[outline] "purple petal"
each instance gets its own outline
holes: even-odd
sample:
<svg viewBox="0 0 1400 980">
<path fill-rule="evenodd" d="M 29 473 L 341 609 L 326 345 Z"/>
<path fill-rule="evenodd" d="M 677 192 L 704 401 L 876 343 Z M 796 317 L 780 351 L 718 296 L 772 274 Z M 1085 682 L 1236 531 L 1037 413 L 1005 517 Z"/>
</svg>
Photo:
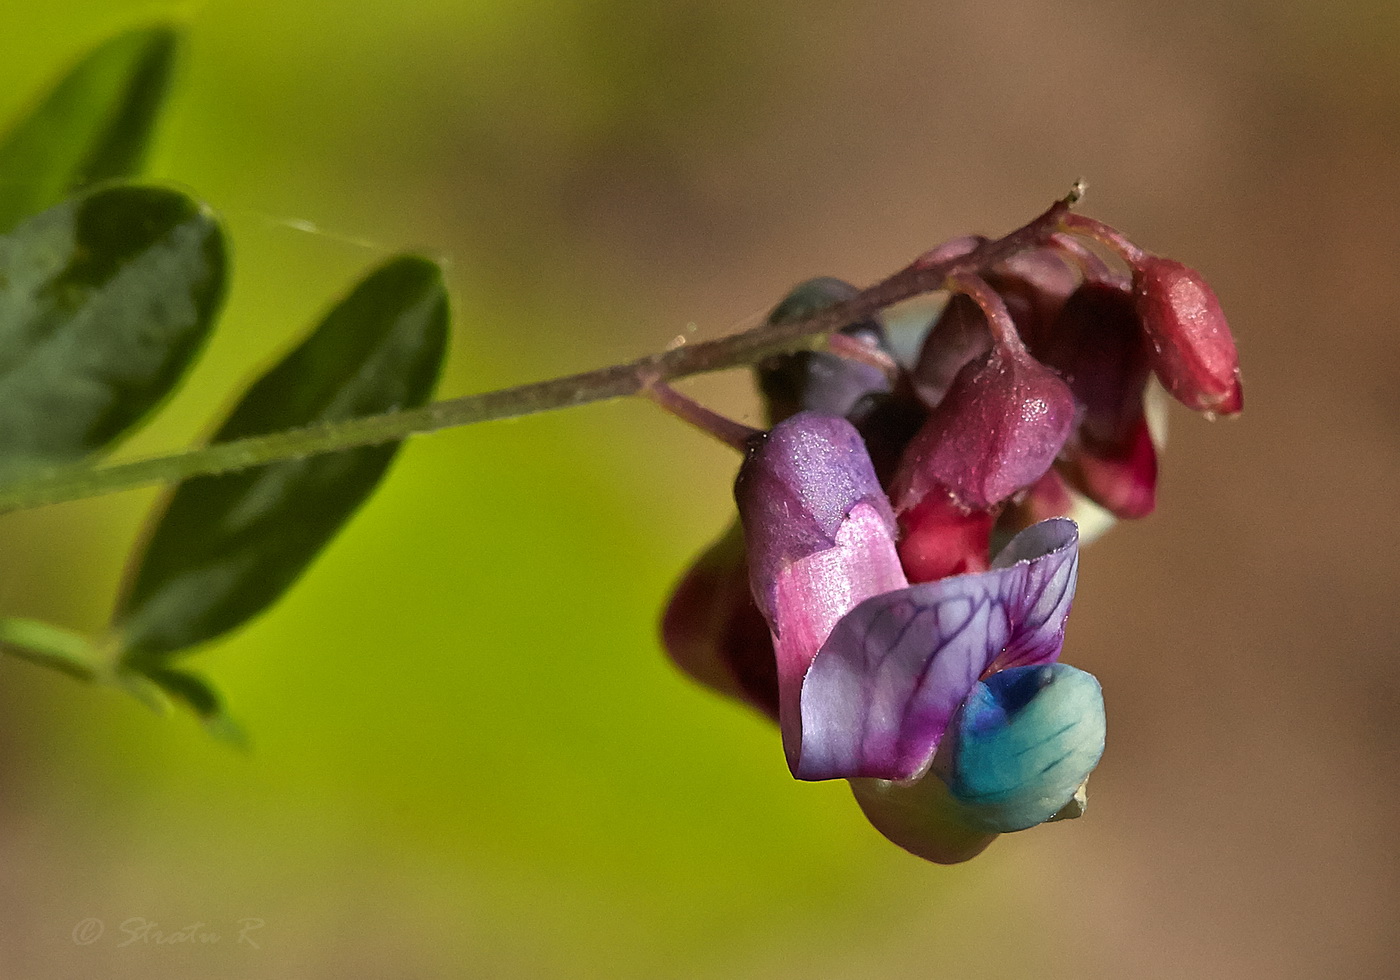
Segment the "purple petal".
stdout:
<svg viewBox="0 0 1400 980">
<path fill-rule="evenodd" d="M 921 584 L 875 596 L 863 602 L 838 622 L 808 670 L 801 691 L 801 748 L 793 774 L 802 779 L 869 777 L 904 781 L 925 771 L 957 708 L 982 676 L 1009 667 L 1053 662 L 1059 655 L 1077 573 L 1077 530 L 1072 521 L 1057 519 L 1039 523 L 1016 536 L 987 571 Z"/>
<path fill-rule="evenodd" d="M 844 419 L 802 411 L 775 426 L 744 463 L 736 480 L 735 493 L 749 553 L 750 577 L 756 602 L 776 631 L 781 633 L 776 600 L 779 575 L 798 560 L 837 547 L 836 536 L 858 504 L 864 503 L 893 539 L 896 523 L 859 433 Z"/>
</svg>

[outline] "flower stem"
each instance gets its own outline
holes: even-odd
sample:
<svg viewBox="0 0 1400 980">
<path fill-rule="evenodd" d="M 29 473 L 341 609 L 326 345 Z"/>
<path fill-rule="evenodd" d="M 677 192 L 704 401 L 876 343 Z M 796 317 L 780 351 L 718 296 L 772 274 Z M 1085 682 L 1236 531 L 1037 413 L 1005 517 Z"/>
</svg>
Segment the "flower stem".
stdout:
<svg viewBox="0 0 1400 980">
<path fill-rule="evenodd" d="M 754 438 L 760 436 L 762 432 L 717 413 L 676 390 L 666 383 L 652 380 L 642 386 L 640 394 L 650 399 L 668 413 L 741 453 L 747 452 Z"/>
<path fill-rule="evenodd" d="M 976 303 L 987 320 L 991 332 L 996 342 L 1004 348 L 1016 351 L 1024 351 L 1024 346 L 1010 313 L 1001 296 L 980 276 L 970 273 L 962 273 L 948 277 L 947 287 L 950 291 L 966 295 Z"/>
<path fill-rule="evenodd" d="M 897 383 L 901 375 L 901 368 L 898 362 L 889 354 L 872 343 L 840 332 L 834 332 L 826 337 L 826 345 L 829 352 L 849 361 L 857 362 L 873 368 L 883 373 L 892 385 Z"/>
<path fill-rule="evenodd" d="M 510 388 L 436 402 L 423 407 L 248 438 L 120 464 L 95 467 L 87 464 L 36 472 L 0 490 L 0 513 L 108 494 L 154 484 L 171 484 L 198 476 L 211 475 L 386 442 L 462 425 L 510 418 L 638 394 L 647 384 L 752 364 L 774 354 L 814 347 L 828 334 L 902 300 L 941 289 L 950 276 L 981 271 L 1022 250 L 1044 244 L 1058 228 L 1078 194 L 1073 192 L 1027 224 L 1000 239 L 986 241 L 965 253 L 939 261 L 920 260 L 842 302 L 800 320 L 759 326 L 741 333 L 644 357 L 632 362 Z"/>
<path fill-rule="evenodd" d="M 1136 267 L 1146 257 L 1144 251 L 1116 230 L 1100 221 L 1083 216 L 1066 214 L 1062 219 L 1062 224 L 1065 230 L 1086 236 L 1099 242 L 1115 252 L 1131 267 Z"/>
</svg>

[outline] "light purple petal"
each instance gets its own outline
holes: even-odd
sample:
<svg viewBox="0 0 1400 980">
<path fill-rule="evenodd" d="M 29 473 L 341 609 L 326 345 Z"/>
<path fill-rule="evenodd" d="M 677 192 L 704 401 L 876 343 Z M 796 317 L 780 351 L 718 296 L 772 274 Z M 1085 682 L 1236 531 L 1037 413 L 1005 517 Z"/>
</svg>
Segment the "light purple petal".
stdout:
<svg viewBox="0 0 1400 980">
<path fill-rule="evenodd" d="M 836 536 L 858 504 L 866 503 L 893 539 L 896 523 L 858 431 L 845 419 L 803 411 L 774 426 L 741 467 L 734 489 L 749 554 L 750 579 L 755 600 L 776 633 L 782 632 L 776 594 L 780 575 L 790 565 L 813 554 L 836 548 Z"/>
<path fill-rule="evenodd" d="M 903 781 L 920 775 L 927 767 L 955 711 L 982 676 L 1009 667 L 1053 662 L 1059 655 L 1077 574 L 1077 529 L 1071 520 L 1055 519 L 1037 524 L 1016 536 L 986 572 L 948 578 L 878 595 L 861 603 L 837 623 L 806 674 L 801 693 L 802 739 L 793 774 L 803 779 L 868 777 Z"/>
</svg>

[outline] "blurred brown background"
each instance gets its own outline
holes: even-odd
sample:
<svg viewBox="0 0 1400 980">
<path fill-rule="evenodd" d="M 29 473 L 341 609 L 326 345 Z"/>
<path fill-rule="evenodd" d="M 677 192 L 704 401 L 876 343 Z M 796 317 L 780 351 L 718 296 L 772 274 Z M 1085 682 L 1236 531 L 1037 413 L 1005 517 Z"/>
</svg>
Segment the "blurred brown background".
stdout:
<svg viewBox="0 0 1400 980">
<path fill-rule="evenodd" d="M 1247 411 L 1215 425 L 1175 410 L 1157 514 L 1087 550 L 1065 659 L 1099 675 L 1108 698 L 1110 739 L 1086 819 L 1004 839 L 968 867 L 925 867 L 876 839 L 841 792 L 786 785 L 775 737 L 758 722 L 678 680 L 661 661 L 650 627 L 673 576 L 725 521 L 734 460 L 636 404 L 608 406 L 415 442 L 390 486 L 283 610 L 204 659 L 261 739 L 253 759 L 231 761 L 192 729 L 9 664 L 0 674 L 2 972 L 9 976 L 710 976 L 714 977 L 1377 978 L 1400 975 L 1400 651 L 1392 630 L 1400 529 L 1392 504 L 1400 474 L 1400 6 L 1378 0 L 1209 3 L 642 3 L 339 5 L 212 0 L 195 14 L 185 95 L 167 130 L 160 170 L 225 209 L 240 249 L 240 287 L 204 375 L 133 452 L 192 438 L 229 389 L 355 273 L 399 242 L 420 242 L 449 258 L 459 296 L 458 358 L 446 394 L 583 369 L 746 324 L 799 280 L 821 273 L 869 283 L 947 236 L 1016 226 L 1086 177 L 1084 211 L 1205 272 L 1221 297 L 1243 350 Z M 9 519 L 1 575 L 9 611 L 98 626 L 149 493 Z M 75 947 L 72 923 L 147 915 L 164 926 L 263 915 L 271 942 L 253 959 L 232 949 Z M 19 4 L 13 31 L 30 40 L 25 69 L 0 68 L 7 91 L 32 91 L 52 68 L 146 7 L 85 2 L 58 14 Z M 704 381 L 692 389 L 737 413 L 753 411 L 740 378 Z M 332 234 L 302 240 L 284 222 L 310 219 Z"/>
</svg>

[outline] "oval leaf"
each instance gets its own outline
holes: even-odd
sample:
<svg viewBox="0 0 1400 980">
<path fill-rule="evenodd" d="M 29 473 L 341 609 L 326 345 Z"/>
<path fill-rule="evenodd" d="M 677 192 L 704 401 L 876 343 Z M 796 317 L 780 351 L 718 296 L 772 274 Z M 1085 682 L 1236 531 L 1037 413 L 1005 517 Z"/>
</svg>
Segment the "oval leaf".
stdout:
<svg viewBox="0 0 1400 980">
<path fill-rule="evenodd" d="M 157 116 L 167 93 L 179 40 L 177 31 L 166 24 L 128 31 L 102 44 L 76 65 L 35 109 L 18 121 L 0 143 L 0 232 L 9 230 L 22 220 L 97 182 L 134 176 L 142 167 Z"/>
<path fill-rule="evenodd" d="M 105 189 L 58 205 L 26 221 L 10 235 L 0 237 L 0 477 L 29 466 L 66 464 L 113 443 L 171 392 L 206 340 L 224 291 L 226 257 L 222 232 L 212 213 L 184 195 L 166 189 L 124 186 Z"/>
<path fill-rule="evenodd" d="M 116 619 L 128 663 L 152 663 L 239 626 L 279 599 L 375 488 L 399 447 L 391 443 L 187 481 L 175 491 L 154 528 Z M 447 298 L 438 266 L 422 258 L 401 257 L 380 268 L 329 314 L 311 337 L 251 387 L 213 439 L 219 442 L 423 405 L 430 397 L 445 354 L 449 313 Z"/>
</svg>

